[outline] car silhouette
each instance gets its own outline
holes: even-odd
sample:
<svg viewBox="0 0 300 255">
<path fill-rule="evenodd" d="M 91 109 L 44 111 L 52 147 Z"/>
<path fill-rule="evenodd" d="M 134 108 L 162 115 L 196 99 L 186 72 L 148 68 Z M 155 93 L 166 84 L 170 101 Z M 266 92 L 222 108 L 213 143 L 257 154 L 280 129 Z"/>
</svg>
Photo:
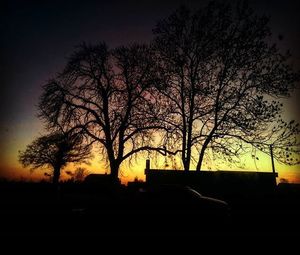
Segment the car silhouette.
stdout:
<svg viewBox="0 0 300 255">
<path fill-rule="evenodd" d="M 145 186 L 134 189 L 127 188 L 111 193 L 94 197 L 93 202 L 86 204 L 84 208 L 74 210 L 74 213 L 80 214 L 81 219 L 88 221 L 84 225 L 111 231 L 119 231 L 150 232 L 203 231 L 213 231 L 226 229 L 230 210 L 228 204 L 224 201 L 209 197 L 203 196 L 195 190 L 187 186 L 175 185 L 143 185 Z"/>
<path fill-rule="evenodd" d="M 81 203 L 81 207 L 73 207 L 72 212 L 73 213 L 72 222 L 76 221 L 83 229 L 88 229 L 93 231 L 112 232 L 155 232 L 159 233 L 172 232 L 183 232 L 192 231 L 194 232 L 226 230 L 230 211 L 229 205 L 224 201 L 209 197 L 203 196 L 198 192 L 190 187 L 178 185 L 142 185 L 141 187 L 133 188 L 112 189 L 108 191 L 93 195 L 93 199 L 88 199 L 86 203 Z"/>
<path fill-rule="evenodd" d="M 149 228 L 157 227 L 165 230 L 169 230 L 208 231 L 213 231 L 226 229 L 230 216 L 230 207 L 225 201 L 201 195 L 200 193 L 188 186 L 174 185 L 157 185 L 153 186 L 147 186 L 140 188 L 131 195 L 130 200 L 128 204 L 131 209 L 128 213 L 130 219 L 130 213 L 135 213 L 139 219 L 144 218 L 144 224 Z"/>
</svg>

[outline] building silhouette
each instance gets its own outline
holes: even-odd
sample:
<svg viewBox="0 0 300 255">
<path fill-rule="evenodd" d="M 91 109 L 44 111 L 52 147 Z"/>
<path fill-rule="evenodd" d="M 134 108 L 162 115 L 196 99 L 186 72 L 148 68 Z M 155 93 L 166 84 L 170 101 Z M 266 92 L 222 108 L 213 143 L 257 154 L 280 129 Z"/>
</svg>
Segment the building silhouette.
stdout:
<svg viewBox="0 0 300 255">
<path fill-rule="evenodd" d="M 241 171 L 228 171 L 224 170 L 212 171 L 205 171 L 205 170 L 198 172 L 194 171 L 172 170 L 151 169 L 149 158 L 146 162 L 145 176 L 146 174 L 146 184 L 152 185 L 163 184 L 175 184 L 186 185 L 196 189 L 202 193 L 212 195 L 221 194 L 225 195 L 242 194 L 259 194 L 273 192 L 276 187 L 276 178 L 279 175 L 275 172 Z"/>
</svg>

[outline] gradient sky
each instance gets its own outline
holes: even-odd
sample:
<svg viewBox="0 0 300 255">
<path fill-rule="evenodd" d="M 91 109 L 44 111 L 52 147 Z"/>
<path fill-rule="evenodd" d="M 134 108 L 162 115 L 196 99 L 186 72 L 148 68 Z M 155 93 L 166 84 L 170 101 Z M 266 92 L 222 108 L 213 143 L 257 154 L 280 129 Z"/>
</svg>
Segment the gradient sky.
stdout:
<svg viewBox="0 0 300 255">
<path fill-rule="evenodd" d="M 42 126 L 36 115 L 36 106 L 41 90 L 41 86 L 63 68 L 66 62 L 66 58 L 71 54 L 75 46 L 84 41 L 94 43 L 98 41 L 105 41 L 111 47 L 134 42 L 148 42 L 152 37 L 151 30 L 159 19 L 166 17 L 183 2 L 193 8 L 204 4 L 209 1 L 186 1 L 180 0 L 160 1 L 156 0 L 146 1 L 55 1 L 35 1 L 31 0 L 23 1 L 9 0 L 1 3 L 0 24 L 1 39 L 0 44 L 0 67 L 1 81 L 0 92 L 1 97 L 0 108 L 0 176 L 13 177 L 28 176 L 29 170 L 22 169 L 17 160 L 18 151 L 22 149 L 43 131 Z M 282 0 L 269 1 L 249 0 L 250 5 L 260 14 L 268 14 L 271 18 L 271 25 L 274 41 L 278 42 L 281 49 L 290 49 L 293 56 L 291 61 L 296 68 L 300 70 L 300 3 L 296 1 Z M 285 100 L 285 119 L 295 119 L 300 123 L 299 108 L 299 102 L 300 94 L 298 89 L 290 100 Z M 279 166 L 281 178 L 300 181 L 300 171 L 297 173 L 297 167 L 288 168 L 288 167 Z M 141 166 L 136 166 L 128 175 L 135 176 L 142 176 L 144 161 Z M 92 169 L 100 169 L 102 165 L 96 160 L 97 164 L 93 165 Z M 260 168 L 269 167 L 268 163 L 263 163 Z M 278 41 L 278 35 L 283 35 L 283 40 Z M 250 163 L 246 168 L 253 168 Z"/>
</svg>

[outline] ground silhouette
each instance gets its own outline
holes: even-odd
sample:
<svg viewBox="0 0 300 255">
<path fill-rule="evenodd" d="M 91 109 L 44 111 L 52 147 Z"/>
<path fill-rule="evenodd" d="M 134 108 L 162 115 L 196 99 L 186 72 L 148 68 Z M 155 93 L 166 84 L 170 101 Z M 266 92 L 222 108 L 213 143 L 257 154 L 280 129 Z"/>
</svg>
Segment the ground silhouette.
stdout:
<svg viewBox="0 0 300 255">
<path fill-rule="evenodd" d="M 88 183 L 60 183 L 58 191 L 51 183 L 31 183 L 2 181 L 0 185 L 1 207 L 0 212 L 1 228 L 0 232 L 2 236 L 10 236 L 67 235 L 71 233 L 75 235 L 84 235 L 88 234 L 95 235 L 146 234 L 156 235 L 164 234 L 193 235 L 197 236 L 206 235 L 251 235 L 266 236 L 299 235 L 299 219 L 300 186 L 296 184 L 279 184 L 272 193 L 266 194 L 235 193 L 223 197 L 226 203 L 214 201 L 206 208 L 196 202 L 186 195 L 187 187 L 179 185 L 165 187 L 145 184 L 131 185 L 127 187 L 117 184 L 99 186 Z"/>
</svg>

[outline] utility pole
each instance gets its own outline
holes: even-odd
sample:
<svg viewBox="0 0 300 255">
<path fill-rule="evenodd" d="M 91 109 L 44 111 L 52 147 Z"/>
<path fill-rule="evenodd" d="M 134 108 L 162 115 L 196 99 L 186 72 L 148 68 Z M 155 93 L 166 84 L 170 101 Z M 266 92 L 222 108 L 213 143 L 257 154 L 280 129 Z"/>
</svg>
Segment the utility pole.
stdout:
<svg viewBox="0 0 300 255">
<path fill-rule="evenodd" d="M 273 146 L 274 145 L 270 144 L 270 153 L 272 165 L 272 170 L 273 176 L 274 180 L 273 178 L 274 183 L 274 187 L 275 187 L 277 186 L 276 177 L 278 177 L 278 175 L 275 170 L 274 158 L 273 153 Z"/>
<path fill-rule="evenodd" d="M 272 171 L 274 175 L 276 175 L 274 162 L 273 153 L 273 147 L 271 143 L 270 145 L 270 153 L 272 165 Z"/>
</svg>

